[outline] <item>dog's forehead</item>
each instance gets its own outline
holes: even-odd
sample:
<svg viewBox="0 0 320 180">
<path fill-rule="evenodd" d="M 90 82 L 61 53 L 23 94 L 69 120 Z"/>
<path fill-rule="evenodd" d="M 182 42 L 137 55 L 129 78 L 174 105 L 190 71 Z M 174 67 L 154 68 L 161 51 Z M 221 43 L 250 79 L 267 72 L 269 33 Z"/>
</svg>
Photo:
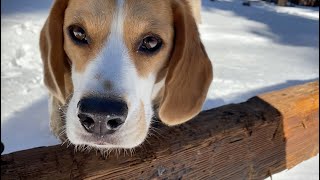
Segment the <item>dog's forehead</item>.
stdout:
<svg viewBox="0 0 320 180">
<path fill-rule="evenodd" d="M 65 12 L 65 23 L 68 24 L 80 24 L 86 28 L 86 29 L 92 33 L 99 33 L 99 31 L 106 32 L 108 32 L 112 22 L 112 20 L 117 8 L 116 0 L 89 0 L 91 1 L 85 0 L 70 0 L 67 8 Z"/>
<path fill-rule="evenodd" d="M 153 0 L 138 0 L 140 1 L 134 0 L 125 0 L 124 3 L 124 10 L 128 16 L 128 17 L 132 17 L 133 19 L 140 20 L 152 21 L 156 18 L 157 19 L 162 20 L 162 18 L 167 18 L 168 14 L 169 11 L 170 13 L 171 6 L 168 0 L 155 1 Z"/>
<path fill-rule="evenodd" d="M 123 7 L 125 15 L 124 28 L 127 29 L 131 29 L 131 34 L 138 33 L 136 34 L 143 33 L 142 31 L 147 31 L 152 32 L 158 34 L 162 36 L 166 36 L 173 23 L 172 13 L 171 6 L 168 0 L 154 1 L 156 0 L 126 0 Z"/>
<path fill-rule="evenodd" d="M 68 10 L 73 11 L 72 13 L 76 13 L 80 15 L 82 14 L 86 15 L 90 14 L 97 17 L 102 15 L 105 16 L 110 16 L 114 12 L 117 7 L 117 0 L 74 0 L 70 0 L 68 6 Z"/>
<path fill-rule="evenodd" d="M 156 23 L 156 21 L 160 21 L 159 23 L 167 22 L 170 15 L 170 5 L 169 0 L 163 0 L 159 1 L 151 0 L 89 0 L 70 0 L 68 7 L 66 11 L 66 19 L 72 19 L 78 21 L 84 21 L 83 23 L 101 23 L 110 22 L 114 18 L 114 14 L 121 8 L 126 17 L 126 20 L 130 21 L 139 22 L 151 22 Z M 91 22 L 86 22 L 89 20 Z M 100 25 L 96 24 L 94 25 Z"/>
</svg>

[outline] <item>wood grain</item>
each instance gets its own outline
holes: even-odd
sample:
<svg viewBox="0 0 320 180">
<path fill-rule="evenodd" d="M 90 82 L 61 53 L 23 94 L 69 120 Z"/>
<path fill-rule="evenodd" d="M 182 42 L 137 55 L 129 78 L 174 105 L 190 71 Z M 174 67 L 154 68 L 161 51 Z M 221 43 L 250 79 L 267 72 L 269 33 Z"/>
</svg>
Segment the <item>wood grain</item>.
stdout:
<svg viewBox="0 0 320 180">
<path fill-rule="evenodd" d="M 95 152 L 74 152 L 73 147 L 55 146 L 37 148 L 13 153 L 1 156 L 1 178 L 6 179 L 129 179 L 263 179 L 271 175 L 296 165 L 318 154 L 319 148 L 319 82 L 313 82 L 269 93 L 254 97 L 243 103 L 228 105 L 202 112 L 195 118 L 189 122 L 179 126 L 170 128 L 158 123 L 154 124 L 160 135 L 150 137 L 142 146 L 136 149 L 134 155 L 128 155 L 112 153 L 106 158 Z"/>
</svg>

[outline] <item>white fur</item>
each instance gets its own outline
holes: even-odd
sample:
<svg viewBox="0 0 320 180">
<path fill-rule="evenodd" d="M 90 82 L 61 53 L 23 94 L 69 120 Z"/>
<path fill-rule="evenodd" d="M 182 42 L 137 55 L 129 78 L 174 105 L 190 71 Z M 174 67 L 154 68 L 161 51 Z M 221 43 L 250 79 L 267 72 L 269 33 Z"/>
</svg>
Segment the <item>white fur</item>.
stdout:
<svg viewBox="0 0 320 180">
<path fill-rule="evenodd" d="M 77 72 L 73 66 L 72 71 L 72 77 L 74 88 L 74 94 L 69 104 L 67 112 L 66 129 L 67 135 L 70 141 L 75 144 L 85 144 L 101 148 L 111 148 L 115 147 L 126 148 L 131 148 L 136 146 L 143 142 L 147 134 L 153 113 L 151 103 L 155 80 L 155 75 L 152 74 L 145 78 L 140 77 L 134 64 L 132 59 L 130 59 L 128 51 L 123 38 L 123 27 L 125 14 L 123 11 L 124 0 L 118 0 L 117 12 L 114 16 L 110 34 L 105 45 L 95 59 L 94 59 L 87 65 L 86 70 L 82 73 Z M 77 104 L 85 93 L 100 94 L 112 96 L 117 95 L 126 98 L 127 103 L 130 104 L 128 115 L 124 125 L 115 134 L 109 135 L 113 138 L 117 140 L 118 144 L 97 145 L 94 143 L 80 137 L 80 135 L 84 135 L 91 136 L 82 127 L 77 116 Z M 146 126 L 143 130 L 139 129 L 138 121 L 139 121 L 142 103 L 143 103 L 144 113 L 144 122 Z M 111 82 L 113 87 L 111 91 L 104 89 L 103 83 L 106 79 Z M 143 131 L 146 133 L 138 136 L 134 134 Z M 94 78 L 100 75 L 100 79 Z"/>
<path fill-rule="evenodd" d="M 154 85 L 152 95 L 152 99 L 155 99 L 160 91 L 162 87 L 163 88 L 165 84 L 165 78 L 163 79 Z"/>
</svg>

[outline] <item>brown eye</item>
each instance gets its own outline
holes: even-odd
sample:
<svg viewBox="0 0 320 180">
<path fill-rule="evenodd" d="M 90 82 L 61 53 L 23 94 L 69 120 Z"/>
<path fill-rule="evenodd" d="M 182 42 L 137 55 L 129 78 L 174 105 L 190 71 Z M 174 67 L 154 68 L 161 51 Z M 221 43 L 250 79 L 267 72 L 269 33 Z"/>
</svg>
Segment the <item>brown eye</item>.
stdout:
<svg viewBox="0 0 320 180">
<path fill-rule="evenodd" d="M 149 54 L 152 54 L 156 52 L 161 48 L 162 44 L 162 40 L 158 37 L 154 35 L 150 35 L 146 37 L 141 41 L 138 51 L 141 52 Z"/>
<path fill-rule="evenodd" d="M 86 33 L 81 27 L 74 25 L 73 25 L 69 27 L 69 33 L 72 39 L 75 43 L 82 44 L 88 44 L 88 41 Z"/>
</svg>

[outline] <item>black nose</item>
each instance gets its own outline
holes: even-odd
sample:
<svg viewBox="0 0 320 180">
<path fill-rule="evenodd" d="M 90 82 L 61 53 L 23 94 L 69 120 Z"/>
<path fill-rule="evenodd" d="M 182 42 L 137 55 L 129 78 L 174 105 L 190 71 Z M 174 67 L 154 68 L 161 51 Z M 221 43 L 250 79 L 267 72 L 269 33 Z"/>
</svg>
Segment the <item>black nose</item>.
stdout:
<svg viewBox="0 0 320 180">
<path fill-rule="evenodd" d="M 84 128 L 87 132 L 92 133 L 98 135 L 102 135 L 109 134 L 113 133 L 120 128 L 125 121 L 128 113 L 128 108 L 126 103 L 120 100 L 116 99 L 103 98 L 95 97 L 88 97 L 81 99 L 78 103 L 78 116 L 81 123 Z"/>
</svg>

